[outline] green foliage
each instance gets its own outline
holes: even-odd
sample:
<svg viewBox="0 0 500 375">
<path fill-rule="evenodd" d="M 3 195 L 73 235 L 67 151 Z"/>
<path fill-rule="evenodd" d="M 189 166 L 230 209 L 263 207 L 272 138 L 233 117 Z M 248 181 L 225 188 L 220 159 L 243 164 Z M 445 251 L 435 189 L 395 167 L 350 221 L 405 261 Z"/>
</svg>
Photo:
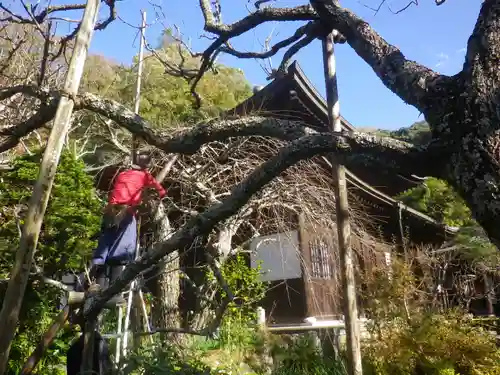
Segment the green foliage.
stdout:
<svg viewBox="0 0 500 375">
<path fill-rule="evenodd" d="M 407 142 L 417 145 L 425 144 L 431 140 L 431 134 L 429 126 L 426 121 L 420 121 L 415 123 L 408 127 L 404 127 L 394 131 L 378 130 L 379 135 L 389 136 L 389 137 Z"/>
<path fill-rule="evenodd" d="M 500 263 L 497 250 L 491 243 L 482 229 L 473 219 L 469 208 L 461 197 L 447 182 L 434 178 L 429 178 L 421 185 L 401 193 L 396 199 L 417 210 L 428 215 L 439 222 L 451 226 L 460 228 L 454 242 L 460 257 L 474 263 L 480 263 L 489 267 L 494 267 Z M 393 131 L 383 130 L 374 131 L 377 135 L 390 137 L 417 145 L 425 144 L 431 140 L 430 128 L 425 121 L 419 121 L 408 127 Z"/>
<path fill-rule="evenodd" d="M 196 357 L 191 351 L 187 350 L 182 352 L 171 346 L 163 343 L 144 347 L 138 351 L 129 356 L 125 368 L 136 369 L 131 374 L 152 375 L 189 375 L 210 374 L 210 368 Z"/>
<path fill-rule="evenodd" d="M 428 215 L 439 222 L 455 227 L 459 227 L 459 231 L 454 239 L 453 243 L 457 250 L 459 257 L 474 264 L 481 264 L 490 267 L 495 267 L 500 261 L 496 247 L 490 242 L 482 228 L 472 218 L 471 212 L 464 201 L 454 189 L 445 181 L 434 178 L 429 178 L 421 185 L 401 193 L 397 198 L 407 205 L 415 209 Z"/>
<path fill-rule="evenodd" d="M 488 333 L 474 326 L 471 321 L 458 312 L 448 312 L 444 314 L 414 314 L 408 323 L 391 321 L 386 322 L 382 335 L 378 335 L 376 340 L 372 340 L 365 350 L 365 354 L 370 364 L 371 373 L 378 375 L 393 374 L 414 374 L 417 369 L 431 375 L 446 374 L 476 375 L 483 374 L 500 374 L 500 352 L 496 346 L 494 338 Z"/>
<path fill-rule="evenodd" d="M 261 356 L 259 351 L 263 345 L 262 336 L 256 329 L 256 305 L 264 296 L 267 289 L 267 284 L 259 280 L 261 272 L 260 267 L 255 269 L 248 266 L 243 255 L 239 254 L 228 259 L 221 267 L 221 273 L 228 285 L 235 298 L 229 305 L 222 320 L 218 333 L 214 338 L 198 337 L 190 337 L 185 339 L 182 351 L 160 345 L 148 353 L 143 351 L 137 357 L 137 367 L 142 369 L 140 373 L 171 374 L 184 374 L 201 373 L 217 375 L 244 373 L 248 375 L 257 371 L 253 368 L 260 368 Z M 217 285 L 218 300 L 225 297 L 225 292 L 219 286 L 212 271 L 206 271 L 206 283 Z M 141 372 L 144 367 L 146 372 Z"/>
<path fill-rule="evenodd" d="M 101 210 L 101 205 L 94 193 L 93 181 L 84 171 L 84 164 L 68 152 L 63 152 L 56 176 L 40 235 L 35 259 L 37 266 L 42 269 L 45 275 L 55 277 L 80 267 L 85 258 L 90 254 L 96 244 L 92 237 L 99 231 Z M 23 223 L 23 219 L 34 183 L 38 175 L 41 152 L 31 156 L 24 156 L 13 161 L 13 169 L 2 173 L 0 180 L 0 204 L 2 208 L 0 215 L 0 272 L 4 278 L 9 274 L 19 242 L 19 231 Z M 32 281 L 28 286 L 23 302 L 17 334 L 12 347 L 9 364 L 11 373 L 19 373 L 19 369 L 34 349 L 40 337 L 48 327 L 51 321 L 57 314 L 58 292 Z M 74 333 L 70 331 L 64 331 L 56 340 L 37 367 L 40 374 L 55 375 L 64 374 L 65 354 L 69 342 Z"/>
<path fill-rule="evenodd" d="M 331 358 L 324 358 L 314 345 L 310 337 L 301 335 L 297 338 L 291 340 L 286 336 L 272 336 L 265 337 L 265 344 L 270 347 L 273 355 L 278 364 L 272 371 L 263 363 L 265 355 L 259 352 L 259 348 L 246 348 L 247 352 L 243 354 L 240 350 L 215 348 L 211 345 L 203 347 L 202 342 L 213 340 L 202 338 L 192 338 L 191 345 L 184 345 L 180 351 L 178 347 L 158 343 L 143 349 L 129 357 L 125 367 L 135 369 L 131 374 L 184 375 L 204 374 L 209 375 L 255 375 L 259 374 L 286 375 L 346 375 L 346 370 L 342 361 L 337 361 Z M 254 351 L 253 361 L 250 360 L 250 354 Z"/>
<path fill-rule="evenodd" d="M 253 344 L 255 339 L 254 329 L 250 328 L 256 323 L 256 313 L 257 303 L 264 298 L 267 288 L 267 283 L 260 281 L 261 267 L 253 268 L 248 266 L 243 255 L 239 254 L 227 260 L 221 268 L 221 272 L 235 298 L 228 306 L 220 328 L 220 344 L 224 347 L 237 347 L 242 348 Z M 215 277 L 210 270 L 207 278 L 214 280 Z M 225 291 L 221 289 L 220 293 L 222 297 L 225 297 Z"/>
<path fill-rule="evenodd" d="M 51 324 L 52 320 L 58 313 L 55 301 L 59 299 L 59 293 L 36 283 L 30 283 L 27 288 L 20 315 L 20 321 L 16 336 L 10 352 L 7 375 L 12 375 L 20 373 L 21 367 L 35 348 L 40 338 L 45 332 Z M 69 347 L 69 343 L 74 336 L 74 332 L 69 327 L 65 327 L 57 336 L 54 342 L 42 358 L 37 367 L 36 374 L 51 375 L 65 375 L 66 352 Z M 5 290 L 2 290 L 2 301 Z"/>
<path fill-rule="evenodd" d="M 144 60 L 141 91 L 140 114 L 153 125 L 159 128 L 168 128 L 181 123 L 192 123 L 219 115 L 223 111 L 232 108 L 251 95 L 251 88 L 240 70 L 220 65 L 216 66 L 215 73 L 211 71 L 207 72 L 199 83 L 197 90 L 202 99 L 202 107 L 197 111 L 193 106 L 193 97 L 190 91 L 190 82 L 183 78 L 174 76 L 165 72 L 165 67 L 154 55 Z M 87 89 L 117 100 L 131 108 L 134 105 L 137 75 L 135 67 L 136 63 L 131 67 L 114 65 L 110 62 L 103 63 L 101 57 L 92 57 L 85 76 L 84 85 Z M 184 67 L 188 69 L 197 69 L 200 63 L 199 59 L 191 57 L 185 49 L 176 43 L 166 42 L 156 50 L 157 55 L 174 66 L 181 63 L 180 52 L 184 61 Z"/>
<path fill-rule="evenodd" d="M 498 250 L 489 240 L 484 230 L 475 222 L 472 222 L 467 225 L 461 227 L 454 240 L 455 245 L 459 248 L 460 254 L 461 257 L 475 264 L 481 264 L 490 267 L 498 267 L 500 264 L 500 259 Z"/>
<path fill-rule="evenodd" d="M 368 301 L 367 311 L 373 322 L 367 327 L 371 335 L 364 348 L 364 353 L 366 373 L 373 375 L 411 375 L 417 373 L 423 373 L 432 375 L 445 374 L 477 375 L 482 374 L 500 374 L 500 352 L 495 343 L 495 337 L 476 326 L 470 318 L 461 311 L 448 311 L 438 314 L 427 308 L 427 298 L 419 286 L 419 282 L 407 265 L 395 261 L 390 279 L 386 273 L 380 273 L 367 282 L 365 301 Z"/>
<path fill-rule="evenodd" d="M 38 266 L 43 268 L 45 274 L 53 276 L 81 266 L 83 261 L 91 252 L 97 243 L 92 239 L 99 230 L 101 211 L 101 205 L 94 192 L 93 181 L 84 171 L 84 164 L 69 152 L 63 152 L 59 165 L 38 243 L 36 261 Z M 3 173 L 0 182 L 0 204 L 2 208 L 0 215 L 0 272 L 6 276 L 10 270 L 19 241 L 19 229 L 23 223 L 23 219 L 33 187 L 38 175 L 41 152 L 31 156 L 24 156 L 15 160 L 13 164 L 13 169 Z"/>
<path fill-rule="evenodd" d="M 164 64 L 150 54 L 144 59 L 140 104 L 140 115 L 150 122 L 152 126 L 158 129 L 172 129 L 179 125 L 188 126 L 200 121 L 218 116 L 221 112 L 231 109 L 252 94 L 251 88 L 242 71 L 218 64 L 215 70 L 207 72 L 198 84 L 197 92 L 202 98 L 201 108 L 197 109 L 193 107 L 193 96 L 190 91 L 190 84 L 186 79 L 166 73 Z M 137 59 L 132 66 L 119 65 L 102 56 L 93 55 L 88 58 L 85 67 L 85 71 L 82 81 L 82 90 L 93 92 L 109 99 L 115 100 L 131 109 L 134 107 L 137 77 Z M 104 165 L 115 158 L 116 146 L 109 142 L 110 134 L 97 115 L 87 112 L 81 114 L 78 120 L 81 125 L 71 132 L 72 139 L 90 138 L 87 143 L 88 150 L 97 147 L 98 153 L 92 153 L 85 156 L 87 163 Z M 155 52 L 168 63 L 175 65 L 180 63 L 179 45 L 166 38 L 164 42 Z M 117 140 L 126 146 L 130 145 L 131 139 L 130 133 L 114 125 L 110 126 Z M 181 47 L 186 68 L 198 69 L 200 60 L 192 57 Z"/>
<path fill-rule="evenodd" d="M 463 200 L 453 189 L 449 184 L 442 180 L 434 178 L 429 178 L 422 185 L 408 190 L 400 194 L 397 198 L 407 205 L 420 211 L 425 213 L 439 222 L 452 226 L 462 226 L 470 223 L 472 219 L 470 211 Z"/>
<path fill-rule="evenodd" d="M 298 337 L 280 336 L 276 336 L 272 346 L 272 351 L 274 359 L 279 363 L 272 375 L 342 375 L 347 374 L 344 364 L 340 361 L 332 358 L 325 358 L 317 348 L 312 337 L 308 335 L 299 335 Z"/>
</svg>

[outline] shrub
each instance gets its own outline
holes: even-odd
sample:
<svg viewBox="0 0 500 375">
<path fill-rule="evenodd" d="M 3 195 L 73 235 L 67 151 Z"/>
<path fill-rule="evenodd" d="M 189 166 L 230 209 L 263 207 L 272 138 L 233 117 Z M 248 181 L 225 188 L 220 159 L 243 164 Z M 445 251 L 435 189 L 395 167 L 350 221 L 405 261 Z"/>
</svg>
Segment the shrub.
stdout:
<svg viewBox="0 0 500 375">
<path fill-rule="evenodd" d="M 93 180 L 85 171 L 83 162 L 79 160 L 70 152 L 63 152 L 57 172 L 38 241 L 36 258 L 37 266 L 42 268 L 46 275 L 54 276 L 68 271 L 73 268 L 79 268 L 84 260 L 92 251 L 96 244 L 94 237 L 100 228 L 101 204 L 96 195 L 93 184 Z M 12 170 L 2 173 L 0 181 L 0 205 L 2 209 L 0 213 L 0 264 L 1 272 L 5 275 L 10 271 L 19 241 L 19 231 L 22 226 L 29 199 L 32 193 L 33 187 L 38 175 L 42 152 L 33 155 L 20 157 L 14 161 Z"/>
<path fill-rule="evenodd" d="M 80 267 L 86 256 L 90 254 L 95 245 L 94 236 L 99 230 L 101 210 L 101 205 L 94 192 L 92 178 L 85 173 L 84 164 L 70 153 L 66 151 L 62 154 L 40 235 L 34 262 L 46 276 L 57 277 L 73 268 Z M 38 152 L 34 155 L 21 157 L 14 160 L 11 170 L 2 173 L 0 181 L 0 274 L 5 278 L 10 272 L 19 243 L 19 232 L 22 225 L 28 202 L 31 196 L 34 183 L 37 179 L 42 152 Z M 32 280 L 28 285 L 24 298 L 16 337 L 12 345 L 9 363 L 9 373 L 18 373 L 24 362 L 35 348 L 38 341 L 58 312 L 59 292 Z M 51 375 L 64 374 L 65 355 L 69 342 L 74 335 L 72 331 L 68 330 L 60 334 L 37 367 L 37 373 Z M 2 301 L 5 290 L 1 290 Z"/>
<path fill-rule="evenodd" d="M 346 370 L 342 361 L 331 358 L 324 357 L 321 352 L 316 346 L 311 336 L 303 335 L 281 336 L 275 336 L 272 347 L 272 351 L 276 366 L 273 375 L 346 375 Z"/>
<path fill-rule="evenodd" d="M 433 375 L 458 374 L 463 375 L 500 374 L 500 351 L 496 346 L 495 337 L 474 324 L 471 318 L 461 310 L 450 310 L 438 313 L 430 309 L 422 295 L 426 295 L 424 288 L 420 288 L 416 279 L 408 266 L 395 261 L 391 278 L 381 274 L 371 280 L 367 288 L 368 311 L 373 323 L 367 327 L 372 337 L 364 343 L 365 366 L 367 374 L 378 375 L 428 374 Z"/>
<path fill-rule="evenodd" d="M 198 359 L 191 351 L 187 350 L 180 351 L 175 348 L 164 343 L 160 343 L 157 345 L 152 345 L 144 347 L 130 355 L 125 364 L 125 368 L 129 371 L 124 371 L 124 373 L 147 375 L 168 375 L 172 374 L 181 375 L 187 375 L 210 374 L 210 368 Z"/>
<path fill-rule="evenodd" d="M 267 283 L 260 281 L 261 267 L 252 268 L 247 265 L 246 260 L 240 253 L 225 262 L 221 269 L 221 272 L 235 298 L 228 306 L 221 324 L 219 332 L 219 341 L 221 346 L 232 348 L 246 348 L 254 345 L 257 338 L 255 334 L 256 312 L 257 305 L 265 295 L 267 288 Z M 208 275 L 208 279 L 214 279 L 214 274 L 210 271 Z M 225 297 L 225 293 L 221 288 L 220 293 L 222 297 Z"/>
</svg>

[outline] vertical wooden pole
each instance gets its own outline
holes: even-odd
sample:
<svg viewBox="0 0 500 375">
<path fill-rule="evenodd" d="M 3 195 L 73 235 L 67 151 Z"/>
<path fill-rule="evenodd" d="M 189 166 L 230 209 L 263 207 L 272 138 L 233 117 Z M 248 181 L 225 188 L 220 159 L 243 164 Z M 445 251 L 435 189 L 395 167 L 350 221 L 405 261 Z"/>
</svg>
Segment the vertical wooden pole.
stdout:
<svg viewBox="0 0 500 375">
<path fill-rule="evenodd" d="M 140 39 L 139 56 L 136 86 L 134 110 L 135 114 L 139 114 L 140 100 L 141 85 L 143 66 L 144 54 L 145 40 L 146 18 L 146 11 L 141 11 L 142 18 L 142 22 L 140 34 Z M 136 160 L 136 156 L 139 145 L 138 139 L 133 134 L 132 139 L 132 160 L 135 164 Z"/>
<path fill-rule="evenodd" d="M 84 326 L 84 343 L 83 347 L 81 368 L 80 370 L 81 374 L 90 374 L 94 373 L 93 368 L 95 367 L 93 362 L 94 358 L 94 351 L 99 349 L 94 347 L 95 341 L 95 334 L 97 326 L 97 319 L 93 319 L 86 322 Z"/>
<path fill-rule="evenodd" d="M 306 306 L 306 317 L 308 318 L 315 315 L 315 310 L 314 302 L 315 302 L 313 285 L 311 281 L 311 255 L 310 251 L 308 234 L 306 226 L 306 222 L 303 212 L 298 215 L 299 250 L 300 248 L 300 262 L 302 274 L 302 279 L 304 290 L 304 302 Z"/>
<path fill-rule="evenodd" d="M 4 374 L 6 370 L 12 341 L 15 335 L 19 314 L 32 265 L 33 257 L 37 244 L 43 219 L 49 199 L 56 172 L 63 146 L 71 124 L 71 120 L 74 104 L 73 97 L 77 94 L 83 72 L 88 50 L 97 18 L 100 0 L 88 0 L 76 39 L 75 45 L 66 77 L 64 86 L 50 134 L 40 167 L 39 173 L 28 206 L 19 247 L 16 253 L 15 261 L 0 314 L 0 374 Z"/>
<path fill-rule="evenodd" d="M 336 181 L 335 190 L 337 217 L 337 227 L 341 266 L 343 297 L 343 307 L 345 320 L 347 348 L 348 370 L 350 375 L 362 375 L 362 369 L 360 343 L 360 335 L 358 321 L 355 280 L 353 261 L 353 254 L 351 246 L 348 199 L 344 166 L 335 162 L 332 154 L 332 163 L 334 170 L 334 176 Z M 334 132 L 341 132 L 341 127 L 334 49 L 334 41 L 337 33 L 333 30 L 323 41 L 324 70 L 330 130 Z"/>
<path fill-rule="evenodd" d="M 81 374 L 92 374 L 95 366 L 93 362 L 94 358 L 94 352 L 99 349 L 94 346 L 98 324 L 98 316 L 94 316 L 82 323 L 83 329 L 83 334 L 84 342 L 82 356 L 82 360 L 80 370 Z M 85 300 L 83 308 L 85 310 L 88 302 L 91 298 L 95 296 L 101 292 L 101 286 L 98 284 L 92 284 L 88 289 L 85 295 Z"/>
</svg>

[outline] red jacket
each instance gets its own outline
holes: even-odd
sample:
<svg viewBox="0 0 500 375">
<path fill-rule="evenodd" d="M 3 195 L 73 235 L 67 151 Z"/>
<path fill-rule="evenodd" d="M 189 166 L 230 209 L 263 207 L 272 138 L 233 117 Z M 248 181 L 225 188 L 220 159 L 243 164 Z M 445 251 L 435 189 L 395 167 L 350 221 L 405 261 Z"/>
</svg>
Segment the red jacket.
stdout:
<svg viewBox="0 0 500 375">
<path fill-rule="evenodd" d="M 143 189 L 149 187 L 155 187 L 162 199 L 166 194 L 165 190 L 148 171 L 144 170 L 131 169 L 120 173 L 120 174 L 116 177 L 112 191 L 110 192 L 108 202 L 114 205 L 118 204 L 122 205 L 136 206 L 141 203 L 142 193 Z"/>
</svg>

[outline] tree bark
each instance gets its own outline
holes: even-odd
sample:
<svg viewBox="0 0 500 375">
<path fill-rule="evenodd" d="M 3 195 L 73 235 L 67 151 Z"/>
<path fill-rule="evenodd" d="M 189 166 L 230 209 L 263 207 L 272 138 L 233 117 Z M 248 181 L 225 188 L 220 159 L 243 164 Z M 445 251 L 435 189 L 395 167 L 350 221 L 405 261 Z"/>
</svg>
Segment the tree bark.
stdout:
<svg viewBox="0 0 500 375">
<path fill-rule="evenodd" d="M 155 277 L 152 293 L 154 298 L 152 308 L 153 322 L 155 329 L 180 328 L 180 317 L 178 305 L 180 290 L 179 269 L 180 267 L 178 251 L 174 251 L 165 257 L 163 263 L 159 269 L 160 273 L 156 279 Z M 157 212 L 154 219 L 156 226 L 155 240 L 159 242 L 166 241 L 172 234 L 172 230 L 167 215 L 166 209 L 161 202 L 157 208 Z M 162 340 L 174 341 L 178 339 L 177 334 L 173 332 L 169 333 L 159 333 Z"/>
<path fill-rule="evenodd" d="M 293 8 L 277 8 L 267 7 L 256 11 L 238 21 L 228 25 L 217 22 L 210 8 L 209 1 L 201 0 L 200 5 L 205 21 L 205 30 L 214 34 L 216 39 L 202 56 L 204 68 L 208 67 L 214 56 L 229 39 L 240 35 L 268 21 L 285 21 L 300 20 L 320 24 L 322 30 L 338 30 L 345 40 L 370 67 L 385 85 L 407 103 L 416 107 L 425 117 L 431 128 L 433 139 L 420 156 L 420 160 L 408 165 L 415 175 L 443 178 L 459 191 L 471 209 L 473 214 L 495 245 L 500 246 L 500 233 L 496 229 L 496 224 L 500 218 L 500 167 L 499 142 L 500 134 L 499 93 L 500 71 L 497 67 L 499 59 L 499 19 L 500 0 L 487 0 L 483 1 L 476 25 L 468 43 L 467 52 L 462 71 L 454 76 L 445 76 L 406 58 L 398 48 L 390 44 L 374 31 L 369 24 L 348 10 L 340 7 L 335 0 L 310 0 L 311 5 L 300 6 Z M 181 136 L 157 138 L 158 134 L 149 129 L 146 122 L 137 115 L 114 102 L 108 101 L 91 94 L 85 94 L 78 97 L 76 107 L 99 113 L 112 119 L 135 134 L 139 134 L 147 142 L 167 152 L 193 153 L 204 143 L 233 136 L 265 135 L 289 140 L 298 138 L 296 125 L 281 130 L 271 125 L 271 120 L 263 121 L 258 130 L 247 121 L 245 126 L 224 127 L 228 121 L 218 121 L 198 127 L 192 132 L 186 132 Z M 37 127 L 37 120 L 0 132 L 7 137 L 6 143 L 0 145 L 0 150 L 6 150 L 16 144 L 21 137 Z M 33 87 L 18 86 L 0 90 L 0 99 L 5 99 L 17 93 L 40 97 L 46 105 L 53 94 Z M 378 156 L 371 154 L 372 161 L 383 160 L 380 164 L 388 163 L 392 168 L 396 162 L 390 157 L 395 148 L 390 147 L 377 148 Z M 359 145 L 351 151 L 361 151 L 361 144 L 380 145 L 379 140 L 365 137 L 355 137 L 350 139 Z M 41 115 L 50 109 L 44 108 L 37 115 L 45 121 L 49 116 Z M 204 73 L 202 68 L 196 80 Z M 353 152 L 350 157 L 360 157 Z"/>
<path fill-rule="evenodd" d="M 178 252 L 176 251 L 167 256 L 165 260 L 165 264 L 161 269 L 162 273 L 157 278 L 154 283 L 154 288 L 152 292 L 154 298 L 153 303 L 153 324 L 156 329 L 180 328 L 180 317 L 178 303 L 180 294 L 179 277 L 179 261 Z M 178 338 L 176 333 L 161 333 L 160 336 L 163 341 L 177 341 Z"/>
<path fill-rule="evenodd" d="M 461 81 L 461 93 L 457 96 L 453 107 L 448 109 L 446 125 L 449 134 L 451 155 L 447 168 L 447 180 L 459 191 L 470 207 L 475 218 L 485 230 L 494 244 L 500 247 L 500 233 L 497 228 L 500 217 L 500 111 L 500 71 L 497 66 L 500 59 L 500 0 L 485 0 L 482 5 L 479 17 L 473 32 L 469 39 L 463 71 L 460 75 Z"/>
<path fill-rule="evenodd" d="M 92 35 L 97 18 L 100 0 L 88 0 L 84 15 L 79 29 L 64 88 L 65 95 L 60 98 L 54 122 L 40 168 L 40 172 L 29 203 L 19 247 L 0 314 L 0 374 L 5 374 L 11 345 L 17 326 L 19 314 L 33 261 L 33 257 L 36 247 L 45 211 L 47 206 L 64 141 L 69 130 L 74 103 L 71 97 L 77 94 L 86 58 Z"/>
<path fill-rule="evenodd" d="M 175 251 L 166 256 L 163 262 L 157 267 L 158 277 L 154 279 L 152 294 L 154 298 L 152 306 L 152 313 L 153 325 L 155 329 L 166 330 L 169 328 L 180 328 L 180 314 L 178 305 L 180 293 L 180 266 L 179 251 Z M 168 218 L 166 208 L 161 201 L 155 209 L 155 213 L 153 218 L 154 226 L 154 238 L 155 242 L 160 242 L 165 241 L 172 235 L 173 231 Z M 158 182 L 162 183 L 171 170 L 178 158 L 178 155 L 173 155 L 158 174 L 156 178 Z M 161 340 L 178 341 L 179 335 L 175 332 L 162 332 L 160 335 Z"/>
<path fill-rule="evenodd" d="M 310 0 L 321 21 L 329 29 L 338 29 L 358 55 L 366 61 L 385 85 L 407 103 L 413 105 L 423 113 L 432 130 L 433 142 L 443 151 L 436 160 L 440 165 L 440 171 L 432 176 L 446 179 L 463 197 L 472 211 L 474 217 L 486 231 L 490 239 L 496 246 L 500 248 L 500 233 L 497 228 L 500 217 L 500 123 L 500 71 L 497 66 L 500 56 L 500 0 L 485 0 L 482 5 L 475 28 L 468 42 L 463 71 L 452 77 L 440 75 L 417 63 L 406 59 L 399 49 L 389 44 L 365 22 L 346 9 L 342 9 L 334 1 Z"/>
<path fill-rule="evenodd" d="M 159 134 L 151 130 L 146 121 L 117 103 L 91 94 L 80 95 L 76 100 L 76 108 L 89 110 L 112 119 L 147 142 L 169 153 L 195 153 L 204 143 L 239 136 L 262 135 L 291 141 L 290 145 L 279 151 L 277 156 L 257 170 L 242 184 L 238 185 L 231 196 L 192 220 L 169 239 L 143 258 L 131 264 L 118 281 L 101 295 L 93 299 L 85 314 L 96 314 L 104 301 L 123 288 L 136 274 L 164 256 L 187 245 L 199 235 L 213 229 L 219 220 L 225 219 L 236 212 L 250 197 L 268 181 L 293 163 L 319 153 L 335 152 L 340 161 L 351 160 L 376 163 L 404 175 L 409 173 L 446 179 L 462 194 L 476 218 L 496 245 L 500 246 L 500 232 L 496 229 L 500 215 L 500 169 L 499 140 L 500 136 L 499 91 L 499 18 L 500 0 L 484 0 L 476 26 L 470 38 L 463 71 L 452 77 L 441 75 L 405 57 L 400 50 L 386 42 L 365 22 L 330 0 L 311 0 L 312 6 L 298 7 L 291 9 L 266 9 L 254 13 L 231 25 L 216 25 L 208 12 L 204 13 L 207 30 L 220 36 L 219 43 L 245 32 L 269 20 L 306 20 L 321 23 L 327 30 L 338 29 L 352 49 L 370 66 L 385 85 L 403 100 L 420 110 L 431 127 L 433 139 L 426 147 L 412 147 L 404 143 L 359 133 L 311 134 L 306 128 L 295 123 L 269 119 L 217 120 L 171 136 Z M 43 98 L 44 102 L 50 101 L 51 95 L 36 88 L 23 86 L 0 90 L 0 99 L 10 97 L 16 92 Z M 16 140 L 20 138 L 26 129 L 15 127 Z"/>
</svg>

